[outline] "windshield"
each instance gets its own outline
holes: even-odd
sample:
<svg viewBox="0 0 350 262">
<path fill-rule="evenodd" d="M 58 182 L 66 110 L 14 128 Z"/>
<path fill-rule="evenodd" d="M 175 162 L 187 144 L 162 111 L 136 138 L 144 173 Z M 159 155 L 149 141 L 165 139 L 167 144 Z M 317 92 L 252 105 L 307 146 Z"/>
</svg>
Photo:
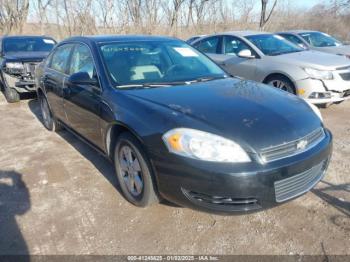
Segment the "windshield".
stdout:
<svg viewBox="0 0 350 262">
<path fill-rule="evenodd" d="M 104 44 L 100 46 L 103 58 L 107 68 L 108 73 L 116 86 L 120 88 L 134 85 L 157 84 L 165 85 L 166 84 L 187 84 L 205 79 L 209 80 L 226 77 L 225 73 L 218 66 L 205 56 L 184 42 L 171 40 L 173 41 L 145 41 L 119 42 Z"/>
<path fill-rule="evenodd" d="M 296 45 L 290 42 L 284 38 L 278 35 L 268 34 L 262 34 L 260 35 L 255 35 L 247 36 L 246 38 L 251 42 L 265 54 L 265 55 L 270 56 L 274 56 L 279 55 L 296 52 L 304 51 L 304 49 L 299 47 Z"/>
<path fill-rule="evenodd" d="M 342 43 L 336 39 L 324 33 L 318 32 L 310 32 L 306 33 L 300 33 L 299 35 L 312 46 L 317 47 L 325 47 L 338 46 L 342 45 Z"/>
<path fill-rule="evenodd" d="M 8 38 L 3 40 L 3 50 L 5 53 L 14 52 L 49 52 L 53 48 L 56 43 L 53 39 L 47 38 L 30 37 L 27 37 L 23 38 Z"/>
</svg>

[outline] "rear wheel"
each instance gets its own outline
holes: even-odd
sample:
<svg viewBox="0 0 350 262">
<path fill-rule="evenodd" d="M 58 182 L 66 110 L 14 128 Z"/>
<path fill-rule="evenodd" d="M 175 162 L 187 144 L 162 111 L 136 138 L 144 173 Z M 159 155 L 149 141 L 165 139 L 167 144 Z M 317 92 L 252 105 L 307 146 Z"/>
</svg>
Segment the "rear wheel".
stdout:
<svg viewBox="0 0 350 262">
<path fill-rule="evenodd" d="M 325 109 L 329 107 L 331 107 L 329 106 L 333 103 L 326 103 L 322 104 L 319 104 L 319 107 Z"/>
<path fill-rule="evenodd" d="M 55 120 L 49 107 L 47 100 L 44 95 L 40 95 L 39 98 L 40 105 L 43 123 L 46 128 L 51 131 L 59 131 L 61 128 L 60 124 Z"/>
<path fill-rule="evenodd" d="M 296 94 L 296 90 L 293 83 L 286 77 L 277 75 L 278 76 L 275 76 L 269 77 L 267 81 L 266 82 L 267 84 L 279 89 L 286 91 L 293 94 Z"/>
<path fill-rule="evenodd" d="M 144 207 L 148 206 L 159 201 L 155 189 L 151 168 L 147 157 L 137 139 L 129 133 L 124 133 L 119 136 L 115 149 L 114 158 L 116 173 L 120 187 L 126 199 L 133 204 L 137 206 Z"/>
</svg>

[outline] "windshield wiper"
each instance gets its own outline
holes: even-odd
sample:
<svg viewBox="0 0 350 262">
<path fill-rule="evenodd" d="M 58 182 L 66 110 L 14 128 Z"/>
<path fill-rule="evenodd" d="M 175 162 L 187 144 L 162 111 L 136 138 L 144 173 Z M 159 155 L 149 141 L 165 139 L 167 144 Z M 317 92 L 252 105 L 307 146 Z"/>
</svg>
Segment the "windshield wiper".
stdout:
<svg viewBox="0 0 350 262">
<path fill-rule="evenodd" d="M 190 81 L 186 81 L 191 83 L 200 82 L 204 82 L 216 80 L 221 79 L 227 78 L 227 76 L 210 76 L 206 77 L 200 77 Z"/>
<path fill-rule="evenodd" d="M 115 87 L 120 88 L 131 88 L 129 89 L 136 88 L 150 88 L 165 87 L 173 85 L 170 83 L 144 83 L 142 84 L 135 84 L 119 85 Z"/>
</svg>

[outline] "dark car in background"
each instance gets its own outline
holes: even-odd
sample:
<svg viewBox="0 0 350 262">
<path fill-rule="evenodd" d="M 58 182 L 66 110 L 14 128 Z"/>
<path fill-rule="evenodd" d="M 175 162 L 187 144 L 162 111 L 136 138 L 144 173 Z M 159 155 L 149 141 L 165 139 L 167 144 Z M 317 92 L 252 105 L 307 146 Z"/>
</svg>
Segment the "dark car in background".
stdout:
<svg viewBox="0 0 350 262">
<path fill-rule="evenodd" d="M 35 87 L 34 74 L 36 66 L 43 60 L 52 49 L 56 43 L 56 42 L 53 38 L 44 36 L 4 36 L 0 38 L 0 79 L 3 91 L 8 102 L 16 102 L 20 100 L 20 94 L 27 92 L 35 92 Z"/>
<path fill-rule="evenodd" d="M 295 31 L 278 32 L 277 34 L 300 46 L 304 48 L 333 54 L 345 56 L 350 59 L 350 45 L 342 42 L 334 37 L 322 32 L 317 31 L 305 30 L 293 30 Z"/>
<path fill-rule="evenodd" d="M 51 131 L 64 127 L 79 137 L 113 162 L 121 189 L 126 199 L 137 206 L 147 206 L 163 198 L 180 205 L 211 212 L 230 213 L 237 211 L 251 211 L 271 207 L 301 195 L 311 189 L 325 174 L 332 151 L 332 135 L 324 126 L 315 108 L 292 94 L 254 82 L 231 78 L 207 57 L 184 42 L 173 38 L 150 36 L 95 36 L 71 38 L 59 43 L 37 70 L 37 90 L 45 127 Z"/>
</svg>

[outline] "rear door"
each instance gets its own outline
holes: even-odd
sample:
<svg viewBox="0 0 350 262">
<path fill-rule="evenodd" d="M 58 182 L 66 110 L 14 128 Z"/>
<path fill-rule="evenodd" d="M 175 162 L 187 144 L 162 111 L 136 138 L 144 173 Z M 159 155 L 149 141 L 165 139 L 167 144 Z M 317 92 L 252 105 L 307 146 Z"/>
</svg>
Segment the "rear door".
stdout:
<svg viewBox="0 0 350 262">
<path fill-rule="evenodd" d="M 63 104 L 63 91 L 65 83 L 67 76 L 67 69 L 68 63 L 73 46 L 72 44 L 65 44 L 58 47 L 47 61 L 46 69 L 40 80 L 45 87 L 47 98 L 49 102 L 52 111 L 55 117 L 66 123 L 67 123 L 67 119 L 64 111 Z"/>
<path fill-rule="evenodd" d="M 97 147 L 102 148 L 102 139 L 100 127 L 100 113 L 101 95 L 102 91 L 99 84 L 94 85 L 90 84 L 73 84 L 67 81 L 63 92 L 64 100 L 64 108 L 67 115 L 68 123 L 71 128 Z M 89 74 L 90 78 L 98 80 L 96 73 L 96 68 L 92 54 L 88 46 L 82 43 L 76 43 L 71 58 L 68 72 L 69 76 L 75 73 L 81 72 L 85 72 Z"/>
</svg>

